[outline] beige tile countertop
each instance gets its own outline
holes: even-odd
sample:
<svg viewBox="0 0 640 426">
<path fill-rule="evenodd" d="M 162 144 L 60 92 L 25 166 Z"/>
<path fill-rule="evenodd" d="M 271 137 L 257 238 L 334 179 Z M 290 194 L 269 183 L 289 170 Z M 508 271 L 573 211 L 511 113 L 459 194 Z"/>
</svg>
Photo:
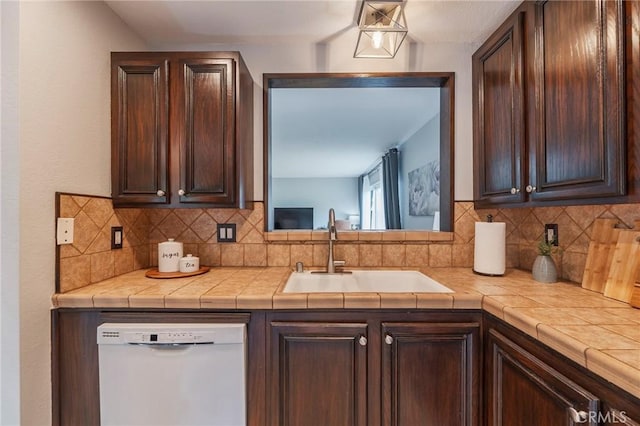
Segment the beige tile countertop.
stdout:
<svg viewBox="0 0 640 426">
<path fill-rule="evenodd" d="M 165 308 L 204 309 L 383 309 L 482 309 L 498 317 L 636 396 L 640 398 L 640 310 L 569 283 L 542 284 L 534 281 L 528 271 L 510 270 L 502 277 L 488 277 L 477 275 L 467 268 L 425 268 L 420 270 L 454 291 L 448 294 L 392 293 L 350 293 L 283 294 L 282 288 L 292 270 L 285 267 L 217 267 L 203 275 L 185 278 L 168 279 L 152 279 L 145 277 L 145 270 L 136 271 L 65 293 L 52 295 L 54 307 L 89 308 Z"/>
</svg>

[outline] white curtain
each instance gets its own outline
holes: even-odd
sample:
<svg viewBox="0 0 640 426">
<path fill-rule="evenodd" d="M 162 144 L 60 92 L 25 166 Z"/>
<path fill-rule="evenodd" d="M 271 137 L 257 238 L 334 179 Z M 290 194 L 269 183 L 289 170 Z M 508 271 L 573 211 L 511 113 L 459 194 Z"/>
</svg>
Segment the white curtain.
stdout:
<svg viewBox="0 0 640 426">
<path fill-rule="evenodd" d="M 382 171 L 380 163 L 368 173 L 362 176 L 362 193 L 361 218 L 363 230 L 385 229 L 385 220 Z"/>
</svg>

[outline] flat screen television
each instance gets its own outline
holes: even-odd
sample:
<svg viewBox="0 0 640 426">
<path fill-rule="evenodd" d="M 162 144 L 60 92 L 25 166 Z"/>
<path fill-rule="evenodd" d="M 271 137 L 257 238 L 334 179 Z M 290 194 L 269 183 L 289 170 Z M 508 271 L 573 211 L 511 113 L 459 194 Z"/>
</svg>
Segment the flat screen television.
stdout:
<svg viewBox="0 0 640 426">
<path fill-rule="evenodd" d="M 313 229 L 313 208 L 274 208 L 274 229 Z"/>
</svg>

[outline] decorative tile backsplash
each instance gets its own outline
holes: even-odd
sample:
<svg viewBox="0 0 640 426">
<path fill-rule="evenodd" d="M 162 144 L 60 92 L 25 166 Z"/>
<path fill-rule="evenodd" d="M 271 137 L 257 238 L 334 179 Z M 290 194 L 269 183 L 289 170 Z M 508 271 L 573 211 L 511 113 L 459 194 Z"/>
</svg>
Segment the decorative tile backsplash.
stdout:
<svg viewBox="0 0 640 426">
<path fill-rule="evenodd" d="M 323 266 L 327 258 L 326 236 L 315 232 L 311 239 L 301 233 L 302 238 L 284 239 L 274 238 L 274 233 L 264 234 L 264 203 L 256 202 L 253 210 L 233 209 L 113 209 L 110 198 L 59 194 L 59 217 L 75 217 L 74 244 L 59 246 L 59 291 L 64 292 L 138 269 L 157 265 L 157 243 L 173 238 L 184 243 L 184 252 L 199 256 L 201 265 L 216 266 L 293 266 L 298 260 L 309 266 Z M 505 222 L 507 231 L 507 267 L 530 270 L 537 253 L 537 244 L 542 238 L 545 223 L 558 223 L 561 253 L 554 256 L 561 277 L 576 282 L 581 282 L 587 254 L 593 220 L 598 217 L 614 217 L 629 226 L 640 217 L 638 204 L 474 210 L 472 202 L 456 202 L 454 212 L 455 219 L 453 241 L 445 233 L 441 241 L 419 241 L 416 237 L 421 235 L 409 231 L 396 233 L 390 241 L 385 233 L 345 233 L 335 246 L 335 257 L 354 267 L 473 267 L 473 259 L 475 223 L 492 213 L 495 222 Z M 217 223 L 235 223 L 237 227 L 237 243 L 217 243 Z M 124 226 L 123 249 L 110 250 L 110 226 Z"/>
<path fill-rule="evenodd" d="M 479 210 L 473 211 L 473 203 L 456 203 L 456 208 L 466 209 L 467 220 L 478 220 L 489 214 L 494 215 L 494 222 L 506 222 L 507 244 L 507 266 L 517 267 L 521 269 L 530 270 L 537 255 L 537 245 L 543 238 L 545 224 L 552 223 L 558 224 L 559 244 L 561 251 L 553 256 L 558 267 L 558 275 L 563 278 L 575 282 L 581 282 L 588 251 L 592 227 L 594 220 L 601 217 L 618 219 L 621 223 L 632 229 L 635 220 L 640 219 L 640 204 L 593 205 L 577 206 Z"/>
<path fill-rule="evenodd" d="M 149 220 L 145 209 L 113 209 L 111 199 L 99 197 L 61 194 L 57 194 L 58 211 L 59 217 L 75 218 L 73 244 L 58 246 L 58 271 L 57 286 L 61 293 L 138 269 L 150 267 L 149 238 L 148 239 Z M 111 226 L 123 226 L 123 249 L 111 250 Z"/>
</svg>

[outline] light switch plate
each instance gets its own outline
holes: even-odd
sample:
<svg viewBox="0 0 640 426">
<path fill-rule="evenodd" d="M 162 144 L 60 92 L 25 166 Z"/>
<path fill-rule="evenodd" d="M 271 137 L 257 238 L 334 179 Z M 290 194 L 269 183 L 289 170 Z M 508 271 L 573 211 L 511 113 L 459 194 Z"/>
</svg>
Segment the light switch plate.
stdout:
<svg viewBox="0 0 640 426">
<path fill-rule="evenodd" d="M 545 224 L 545 242 L 554 246 L 558 246 L 559 241 L 558 234 L 558 225 L 556 224 Z"/>
<path fill-rule="evenodd" d="M 74 233 L 74 218 L 57 218 L 57 245 L 71 244 L 73 243 Z"/>
<path fill-rule="evenodd" d="M 111 229 L 111 249 L 122 249 L 123 245 L 123 227 L 121 226 L 112 226 Z"/>
<path fill-rule="evenodd" d="M 230 223 L 225 223 L 223 224 L 217 224 L 217 242 L 236 242 L 236 224 Z"/>
</svg>

